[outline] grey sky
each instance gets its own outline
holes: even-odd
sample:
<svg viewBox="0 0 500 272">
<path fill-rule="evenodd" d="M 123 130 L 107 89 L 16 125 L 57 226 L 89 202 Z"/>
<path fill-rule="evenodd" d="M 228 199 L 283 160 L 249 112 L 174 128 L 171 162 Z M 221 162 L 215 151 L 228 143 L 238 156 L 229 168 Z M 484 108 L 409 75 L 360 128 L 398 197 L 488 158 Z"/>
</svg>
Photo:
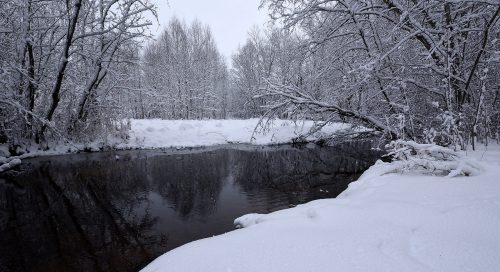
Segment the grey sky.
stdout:
<svg viewBox="0 0 500 272">
<path fill-rule="evenodd" d="M 197 18 L 201 22 L 210 26 L 216 40 L 220 52 L 229 59 L 232 53 L 237 49 L 239 44 L 243 44 L 246 39 L 248 31 L 255 25 L 263 26 L 267 19 L 267 14 L 265 10 L 258 10 L 260 0 L 163 0 L 152 0 L 158 7 L 158 19 L 160 23 L 159 28 L 156 22 L 151 31 L 157 36 L 174 15 L 188 23 Z"/>
</svg>

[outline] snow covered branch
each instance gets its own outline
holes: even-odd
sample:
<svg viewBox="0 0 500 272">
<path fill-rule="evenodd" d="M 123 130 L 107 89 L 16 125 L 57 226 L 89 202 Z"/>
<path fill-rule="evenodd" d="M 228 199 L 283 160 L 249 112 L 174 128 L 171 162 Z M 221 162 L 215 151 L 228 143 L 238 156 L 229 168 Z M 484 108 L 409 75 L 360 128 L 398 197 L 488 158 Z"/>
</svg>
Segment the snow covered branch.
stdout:
<svg viewBox="0 0 500 272">
<path fill-rule="evenodd" d="M 453 177 L 461 175 L 465 176 L 478 175 L 482 170 L 480 164 L 470 159 L 466 158 L 459 153 L 447 148 L 432 144 L 421 144 L 411 141 L 396 140 L 387 145 L 387 147 L 390 151 L 387 156 L 391 157 L 397 166 L 397 171 L 404 172 L 422 171 L 421 172 L 441 175 L 445 175 L 448 177 Z"/>
</svg>

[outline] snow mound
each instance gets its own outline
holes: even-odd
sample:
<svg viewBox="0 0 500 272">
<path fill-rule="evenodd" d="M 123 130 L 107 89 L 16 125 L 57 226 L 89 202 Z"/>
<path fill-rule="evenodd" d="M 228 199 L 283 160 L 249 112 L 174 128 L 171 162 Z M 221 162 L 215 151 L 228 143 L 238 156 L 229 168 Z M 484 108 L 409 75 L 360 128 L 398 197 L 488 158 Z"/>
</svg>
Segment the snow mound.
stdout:
<svg viewBox="0 0 500 272">
<path fill-rule="evenodd" d="M 264 215 L 255 213 L 251 213 L 253 214 L 247 214 L 238 218 L 234 220 L 234 224 L 236 228 L 245 228 L 250 226 L 256 224 L 260 223 L 262 221 L 260 219 L 264 217 Z"/>
<path fill-rule="evenodd" d="M 21 164 L 21 160 L 17 158 L 7 161 L 7 159 L 1 159 L 0 162 L 0 172 L 2 172 L 10 169 L 20 164 Z"/>
<path fill-rule="evenodd" d="M 456 152 L 447 148 L 432 144 L 421 144 L 411 141 L 406 141 L 399 140 L 389 143 L 388 147 L 391 151 L 388 155 L 393 157 L 394 162 L 392 171 L 397 171 L 402 173 L 419 171 L 424 173 L 428 173 L 440 175 L 444 175 L 448 177 L 478 175 L 483 169 L 477 160 L 465 157 L 462 153 Z"/>
</svg>

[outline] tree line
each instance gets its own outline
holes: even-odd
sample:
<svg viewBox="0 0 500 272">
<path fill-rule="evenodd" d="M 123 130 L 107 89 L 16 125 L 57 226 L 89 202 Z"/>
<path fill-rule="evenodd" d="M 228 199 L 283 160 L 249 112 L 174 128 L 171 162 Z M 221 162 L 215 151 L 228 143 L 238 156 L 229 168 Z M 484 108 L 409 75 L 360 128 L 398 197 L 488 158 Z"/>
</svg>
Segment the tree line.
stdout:
<svg viewBox="0 0 500 272">
<path fill-rule="evenodd" d="M 267 27 L 250 31 L 246 42 L 227 61 L 220 53 L 209 27 L 197 21 L 187 24 L 174 17 L 157 38 L 152 40 L 148 28 L 156 13 L 154 5 L 147 1 L 129 0 L 20 0 L 0 1 L 0 142 L 14 146 L 36 142 L 45 145 L 61 139 L 78 142 L 105 141 L 111 136 L 126 137 L 126 118 L 195 119 L 220 118 L 278 117 L 292 119 L 310 119 L 318 121 L 317 130 L 329 122 L 343 121 L 365 127 L 367 132 L 381 135 L 389 139 L 401 139 L 459 147 L 494 138 L 499 139 L 500 127 L 500 29 L 499 25 L 500 3 L 494 0 L 301 0 L 263 0 L 260 7 L 268 11 L 272 22 Z"/>
<path fill-rule="evenodd" d="M 194 21 L 191 25 L 187 25 L 174 17 L 156 41 L 149 43 L 144 52 L 142 68 L 146 90 L 139 100 L 142 109 L 147 104 L 148 108 L 137 117 L 144 118 L 185 119 L 227 118 L 227 96 L 228 72 L 224 58 L 218 51 L 214 38 L 209 27 L 203 25 L 198 21 Z"/>
<path fill-rule="evenodd" d="M 237 91 L 243 92 L 256 99 L 245 103 L 253 108 L 266 109 L 258 113 L 268 116 L 285 116 L 289 118 L 309 118 L 319 121 L 317 128 L 328 122 L 345 120 L 362 126 L 392 139 L 402 139 L 464 148 L 470 144 L 474 145 L 477 140 L 486 141 L 490 138 L 499 138 L 500 128 L 500 55 L 499 28 L 500 5 L 499 1 L 467 0 L 436 0 L 418 1 L 396 0 L 304 0 L 264 0 L 261 5 L 269 10 L 278 30 L 271 29 L 262 35 L 253 35 L 234 57 L 234 82 Z"/>
</svg>

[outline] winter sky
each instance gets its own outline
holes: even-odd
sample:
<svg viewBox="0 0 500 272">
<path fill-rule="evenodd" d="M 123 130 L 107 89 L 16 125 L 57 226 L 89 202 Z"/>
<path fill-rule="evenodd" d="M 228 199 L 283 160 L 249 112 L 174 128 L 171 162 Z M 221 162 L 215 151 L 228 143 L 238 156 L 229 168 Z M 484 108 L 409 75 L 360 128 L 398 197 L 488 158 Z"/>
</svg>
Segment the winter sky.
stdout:
<svg viewBox="0 0 500 272">
<path fill-rule="evenodd" d="M 210 25 L 212 31 L 217 43 L 220 52 L 229 60 L 233 52 L 242 44 L 246 41 L 248 31 L 255 25 L 261 26 L 267 21 L 267 14 L 265 10 L 258 10 L 260 0 L 152 0 L 158 7 L 158 19 L 160 26 L 155 22 L 152 31 L 157 37 L 167 22 L 174 16 L 189 23 L 195 19 L 197 19 L 203 23 Z"/>
</svg>

